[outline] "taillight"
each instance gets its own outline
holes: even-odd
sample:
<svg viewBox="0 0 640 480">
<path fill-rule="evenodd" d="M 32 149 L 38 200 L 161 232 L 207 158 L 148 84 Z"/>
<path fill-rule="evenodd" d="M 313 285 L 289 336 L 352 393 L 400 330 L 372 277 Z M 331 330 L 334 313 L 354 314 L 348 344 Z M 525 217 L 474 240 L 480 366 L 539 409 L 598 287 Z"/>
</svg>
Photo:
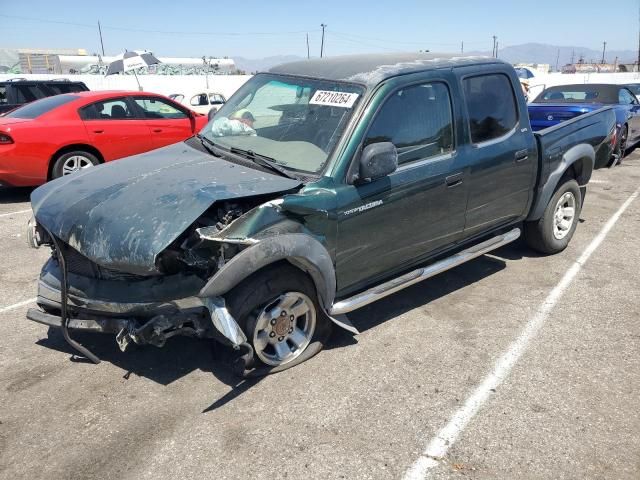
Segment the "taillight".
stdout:
<svg viewBox="0 0 640 480">
<path fill-rule="evenodd" d="M 617 128 L 614 128 L 611 134 L 611 145 L 616 145 L 617 137 Z"/>
<path fill-rule="evenodd" d="M 14 142 L 12 138 L 7 134 L 4 133 L 0 133 L 0 145 L 13 144 Z"/>
</svg>

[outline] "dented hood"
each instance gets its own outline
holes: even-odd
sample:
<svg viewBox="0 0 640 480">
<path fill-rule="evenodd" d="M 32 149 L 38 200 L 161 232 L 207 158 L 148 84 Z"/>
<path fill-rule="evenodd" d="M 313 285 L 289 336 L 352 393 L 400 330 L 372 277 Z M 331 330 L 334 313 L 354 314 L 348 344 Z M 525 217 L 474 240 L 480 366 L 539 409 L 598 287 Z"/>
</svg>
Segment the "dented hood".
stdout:
<svg viewBox="0 0 640 480">
<path fill-rule="evenodd" d="M 216 158 L 181 142 L 161 149 L 98 166 L 48 183 L 35 190 L 31 196 L 33 211 L 39 224 L 99 265 L 141 275 L 156 273 L 155 257 L 181 234 L 216 201 L 284 192 L 299 187 L 301 182 L 232 163 L 221 158 Z"/>
</svg>

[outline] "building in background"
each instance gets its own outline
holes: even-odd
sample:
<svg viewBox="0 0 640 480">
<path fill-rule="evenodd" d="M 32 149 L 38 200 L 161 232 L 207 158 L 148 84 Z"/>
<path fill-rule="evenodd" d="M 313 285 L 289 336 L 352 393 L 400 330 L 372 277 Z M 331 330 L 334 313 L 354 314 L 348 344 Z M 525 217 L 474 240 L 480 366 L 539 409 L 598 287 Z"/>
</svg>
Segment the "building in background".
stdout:
<svg viewBox="0 0 640 480">
<path fill-rule="evenodd" d="M 19 74 L 89 74 L 104 75 L 109 64 L 117 58 L 114 56 L 88 55 L 86 50 L 82 49 L 16 49 L 0 48 L 0 73 Z M 227 75 L 240 73 L 237 68 L 233 59 L 226 57 L 222 58 L 208 57 L 158 57 L 162 63 L 154 66 L 141 68 L 135 72 L 139 75 L 149 74 L 170 75 L 197 75 L 212 74 Z"/>
</svg>

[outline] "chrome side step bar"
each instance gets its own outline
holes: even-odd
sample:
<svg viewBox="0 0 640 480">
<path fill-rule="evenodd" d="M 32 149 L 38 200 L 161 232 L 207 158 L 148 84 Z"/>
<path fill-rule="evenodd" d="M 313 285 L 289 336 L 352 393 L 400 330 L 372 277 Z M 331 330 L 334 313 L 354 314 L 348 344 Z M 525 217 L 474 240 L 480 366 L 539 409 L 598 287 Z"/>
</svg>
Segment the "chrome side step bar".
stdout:
<svg viewBox="0 0 640 480">
<path fill-rule="evenodd" d="M 334 303 L 330 311 L 330 315 L 338 315 L 350 312 L 374 302 L 405 288 L 443 272 L 514 241 L 520 237 L 521 232 L 518 227 L 508 232 L 489 239 L 427 266 L 418 269 L 386 282 L 349 298 Z"/>
</svg>

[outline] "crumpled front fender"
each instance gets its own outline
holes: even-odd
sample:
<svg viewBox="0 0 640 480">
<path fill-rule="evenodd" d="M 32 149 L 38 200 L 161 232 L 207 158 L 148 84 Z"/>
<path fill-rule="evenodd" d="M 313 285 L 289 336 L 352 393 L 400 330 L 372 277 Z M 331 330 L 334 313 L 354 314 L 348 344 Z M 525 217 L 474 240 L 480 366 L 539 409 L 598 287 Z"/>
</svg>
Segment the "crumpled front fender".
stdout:
<svg viewBox="0 0 640 480">
<path fill-rule="evenodd" d="M 285 259 L 310 275 L 316 287 L 322 307 L 332 321 L 341 327 L 357 334 L 357 330 L 343 315 L 338 318 L 330 317 L 328 313 L 335 299 L 336 285 L 335 272 L 331 258 L 327 250 L 320 242 L 309 235 L 302 233 L 288 233 L 262 239 L 239 253 L 226 263 L 207 283 L 198 294 L 199 297 L 205 299 L 222 297 L 250 275 L 262 268 Z"/>
</svg>

